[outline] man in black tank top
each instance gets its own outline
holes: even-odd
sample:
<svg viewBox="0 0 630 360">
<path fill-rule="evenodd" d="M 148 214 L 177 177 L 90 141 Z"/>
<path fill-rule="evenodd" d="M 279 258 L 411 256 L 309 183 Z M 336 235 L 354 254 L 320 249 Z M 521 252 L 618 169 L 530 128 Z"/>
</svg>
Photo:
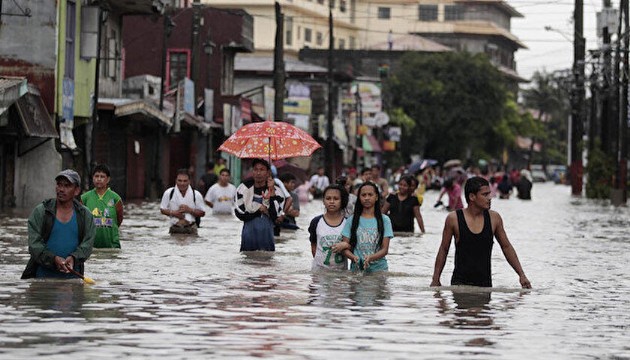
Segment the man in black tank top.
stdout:
<svg viewBox="0 0 630 360">
<path fill-rule="evenodd" d="M 519 276 L 519 282 L 523 288 L 531 288 L 531 284 L 525 275 L 515 250 L 507 238 L 500 215 L 494 211 L 490 210 L 491 200 L 491 194 L 488 181 L 480 177 L 474 177 L 466 180 L 465 195 L 468 206 L 464 209 L 449 213 L 446 220 L 443 232 L 442 241 L 436 259 L 431 286 L 441 286 L 440 277 L 444 267 L 451 243 L 451 239 L 455 236 L 455 266 L 450 285 L 470 285 L 488 287 L 492 287 L 491 270 L 491 255 L 494 236 L 508 262 Z"/>
</svg>

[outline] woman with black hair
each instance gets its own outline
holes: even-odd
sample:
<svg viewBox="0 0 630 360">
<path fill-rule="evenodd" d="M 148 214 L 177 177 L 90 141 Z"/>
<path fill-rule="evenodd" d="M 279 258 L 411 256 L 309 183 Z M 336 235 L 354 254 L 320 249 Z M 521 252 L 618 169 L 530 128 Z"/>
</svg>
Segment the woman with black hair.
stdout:
<svg viewBox="0 0 630 360">
<path fill-rule="evenodd" d="M 421 232 L 425 233 L 424 223 L 419 209 L 420 205 L 416 196 L 413 196 L 414 185 L 414 178 L 408 175 L 402 177 L 398 183 L 398 191 L 388 196 L 382 210 L 382 214 L 388 214 L 392 222 L 393 231 L 400 232 L 414 232 L 414 217 Z"/>
<path fill-rule="evenodd" d="M 380 195 L 377 186 L 373 183 L 368 181 L 362 184 L 358 190 L 358 200 L 355 206 L 354 214 L 348 219 L 342 233 L 343 241 L 350 244 L 350 249 L 344 250 L 343 254 L 352 261 L 351 270 L 368 272 L 387 271 L 388 267 L 387 261 L 385 257 L 388 252 L 389 244 L 390 240 L 393 236 L 393 232 L 391 222 L 388 216 L 381 213 Z"/>
</svg>

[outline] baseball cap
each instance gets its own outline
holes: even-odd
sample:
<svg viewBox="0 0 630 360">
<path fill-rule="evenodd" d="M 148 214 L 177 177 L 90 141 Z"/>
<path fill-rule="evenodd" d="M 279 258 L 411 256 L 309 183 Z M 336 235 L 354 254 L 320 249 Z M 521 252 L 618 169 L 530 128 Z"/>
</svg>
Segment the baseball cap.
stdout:
<svg viewBox="0 0 630 360">
<path fill-rule="evenodd" d="M 76 171 L 69 169 L 68 169 L 61 171 L 55 178 L 55 180 L 57 180 L 61 177 L 65 178 L 73 184 L 80 186 L 81 184 L 81 180 L 79 175 Z"/>
</svg>

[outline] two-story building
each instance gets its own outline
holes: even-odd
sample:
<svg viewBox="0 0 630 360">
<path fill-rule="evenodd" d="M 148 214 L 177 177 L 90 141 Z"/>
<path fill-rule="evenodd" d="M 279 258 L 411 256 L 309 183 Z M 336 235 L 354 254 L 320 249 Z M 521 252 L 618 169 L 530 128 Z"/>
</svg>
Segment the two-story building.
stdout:
<svg viewBox="0 0 630 360">
<path fill-rule="evenodd" d="M 253 21 L 251 16 L 243 10 L 219 9 L 197 4 L 187 7 L 166 9 L 165 18 L 156 19 L 151 16 L 134 16 L 125 18 L 123 35 L 125 60 L 125 77 L 130 78 L 149 75 L 163 79 L 166 94 L 165 109 L 169 103 L 175 106 L 185 100 L 181 99 L 182 82 L 192 85 L 186 93 L 194 110 L 176 117 L 172 128 L 159 146 L 162 151 L 154 172 L 169 184 L 173 182 L 178 168 L 188 168 L 193 170 L 195 179 L 204 174 L 206 162 L 215 159 L 215 152 L 225 138 L 223 127 L 224 104 L 240 103 L 234 96 L 234 67 L 236 54 L 253 51 Z"/>
</svg>

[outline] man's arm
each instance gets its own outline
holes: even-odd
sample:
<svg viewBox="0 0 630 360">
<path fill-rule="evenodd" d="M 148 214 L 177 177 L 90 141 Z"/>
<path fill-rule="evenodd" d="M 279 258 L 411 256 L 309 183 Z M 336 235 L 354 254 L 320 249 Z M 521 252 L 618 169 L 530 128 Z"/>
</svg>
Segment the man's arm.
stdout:
<svg viewBox="0 0 630 360">
<path fill-rule="evenodd" d="M 385 215 L 387 215 L 389 213 L 391 204 L 386 200 L 381 208 L 381 213 Z"/>
<path fill-rule="evenodd" d="M 29 252 L 35 261 L 40 265 L 53 269 L 55 268 L 55 255 L 47 249 L 45 240 L 42 237 L 41 232 L 44 220 L 45 212 L 42 207 L 37 207 L 31 214 L 28 219 L 28 236 Z"/>
<path fill-rule="evenodd" d="M 190 213 L 195 217 L 201 217 L 205 216 L 205 211 L 203 206 L 204 202 L 203 197 L 199 191 L 195 190 L 193 190 L 193 196 L 195 197 L 195 201 L 194 202 L 195 206 Z"/>
<path fill-rule="evenodd" d="M 422 216 L 420 212 L 420 207 L 419 205 L 413 207 L 413 212 L 419 227 L 421 231 L 421 233 L 425 233 L 425 229 L 423 220 Z"/>
<path fill-rule="evenodd" d="M 435 260 L 434 271 L 432 279 L 430 286 L 442 286 L 440 281 L 440 277 L 445 265 L 451 242 L 454 232 L 454 227 L 457 223 L 456 218 L 456 212 L 451 212 L 446 218 L 442 237 L 442 241 L 440 245 L 438 253 Z"/>
<path fill-rule="evenodd" d="M 116 204 L 117 223 L 119 227 L 122 223 L 124 218 L 124 209 L 123 205 L 122 200 L 119 200 Z"/>
<path fill-rule="evenodd" d="M 497 212 L 491 211 L 491 219 L 494 229 L 494 235 L 498 242 L 507 261 L 519 276 L 519 281 L 523 289 L 524 288 L 531 288 L 531 283 L 525 275 L 515 250 L 511 244 L 504 229 L 502 219 L 500 215 Z"/>
</svg>

